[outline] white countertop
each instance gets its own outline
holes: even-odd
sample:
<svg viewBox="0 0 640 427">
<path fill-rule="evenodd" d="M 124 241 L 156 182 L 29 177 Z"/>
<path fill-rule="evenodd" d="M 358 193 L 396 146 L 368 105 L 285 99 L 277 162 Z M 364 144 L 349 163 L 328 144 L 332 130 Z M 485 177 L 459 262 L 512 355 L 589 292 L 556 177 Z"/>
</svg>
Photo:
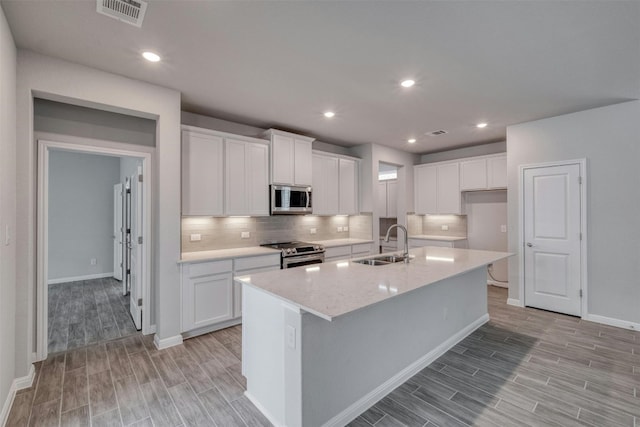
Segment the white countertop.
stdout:
<svg viewBox="0 0 640 427">
<path fill-rule="evenodd" d="M 409 264 L 398 263 L 381 266 L 368 266 L 345 260 L 283 270 L 261 273 L 249 276 L 241 276 L 234 278 L 245 284 L 262 290 L 303 310 L 330 321 L 338 317 L 382 301 L 466 272 L 510 256 L 510 253 L 437 247 L 425 247 L 410 250 L 410 254 L 414 257 Z"/>
<path fill-rule="evenodd" d="M 345 246 L 364 243 L 373 243 L 373 240 L 349 238 L 342 239 L 334 239 L 318 241 L 311 241 L 310 243 L 323 245 L 325 248 L 330 247 L 334 247 Z"/>
<path fill-rule="evenodd" d="M 411 235 L 410 234 L 409 239 L 413 239 L 432 240 L 452 242 L 455 241 L 467 240 L 467 237 L 453 236 L 430 235 Z"/>
<path fill-rule="evenodd" d="M 253 256 L 273 254 L 279 256 L 280 252 L 274 249 L 257 246 L 251 247 L 237 248 L 203 251 L 182 253 L 181 258 L 178 262 L 179 264 L 183 263 L 194 262 L 210 261 Z"/>
</svg>

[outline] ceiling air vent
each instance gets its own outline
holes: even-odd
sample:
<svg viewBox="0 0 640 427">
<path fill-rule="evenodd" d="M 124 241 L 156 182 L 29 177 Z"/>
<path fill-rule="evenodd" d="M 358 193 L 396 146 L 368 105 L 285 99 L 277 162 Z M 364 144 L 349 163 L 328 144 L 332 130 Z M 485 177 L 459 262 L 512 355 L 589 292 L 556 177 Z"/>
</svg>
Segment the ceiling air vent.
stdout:
<svg viewBox="0 0 640 427">
<path fill-rule="evenodd" d="M 147 6 L 146 2 L 140 0 L 136 1 L 132 0 L 97 0 L 97 12 L 137 27 L 141 27 L 145 14 Z"/>
<path fill-rule="evenodd" d="M 428 132 L 424 135 L 431 136 L 438 136 L 443 135 L 448 133 L 447 131 L 443 130 L 435 130 L 437 131 Z"/>
</svg>

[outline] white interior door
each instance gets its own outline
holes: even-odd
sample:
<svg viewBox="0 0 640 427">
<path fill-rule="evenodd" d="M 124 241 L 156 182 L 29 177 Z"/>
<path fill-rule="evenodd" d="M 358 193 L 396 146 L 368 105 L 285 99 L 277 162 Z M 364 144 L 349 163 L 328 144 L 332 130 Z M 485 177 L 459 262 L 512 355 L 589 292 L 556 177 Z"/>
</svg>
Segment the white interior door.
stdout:
<svg viewBox="0 0 640 427">
<path fill-rule="evenodd" d="M 114 220 L 113 239 L 114 261 L 113 272 L 114 270 L 114 279 L 122 281 L 123 279 L 123 210 L 123 187 L 122 182 L 118 184 L 114 185 Z M 123 280 L 123 292 L 126 292 L 126 284 Z"/>
<path fill-rule="evenodd" d="M 132 176 L 130 182 L 130 216 L 131 220 L 130 227 L 130 272 L 129 276 L 130 280 L 130 313 L 137 329 L 141 331 L 142 325 L 142 308 L 139 303 L 142 299 L 142 235 L 143 228 L 142 219 L 142 169 L 139 165 L 138 173 Z"/>
<path fill-rule="evenodd" d="M 525 305 L 572 315 L 581 315 L 581 225 L 580 164 L 574 164 L 524 169 L 524 251 Z"/>
</svg>

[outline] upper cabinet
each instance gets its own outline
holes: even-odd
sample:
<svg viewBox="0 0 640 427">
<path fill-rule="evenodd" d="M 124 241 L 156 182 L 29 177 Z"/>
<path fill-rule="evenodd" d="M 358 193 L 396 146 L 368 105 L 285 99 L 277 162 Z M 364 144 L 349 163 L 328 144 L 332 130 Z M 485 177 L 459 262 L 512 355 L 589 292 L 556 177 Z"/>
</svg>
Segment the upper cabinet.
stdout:
<svg viewBox="0 0 640 427">
<path fill-rule="evenodd" d="M 224 160 L 223 153 L 224 139 L 220 136 L 191 128 L 182 130 L 182 215 L 188 216 L 193 215 L 220 216 L 224 214 L 223 203 L 223 164 Z"/>
<path fill-rule="evenodd" d="M 397 180 L 385 180 L 383 181 L 378 181 L 378 195 L 377 199 L 378 207 L 377 211 L 380 218 L 397 218 Z"/>
<path fill-rule="evenodd" d="M 495 156 L 487 156 L 460 161 L 460 186 L 462 191 L 502 189 L 507 188 L 506 155 L 503 154 Z"/>
<path fill-rule="evenodd" d="M 295 185 L 308 186 L 312 184 L 312 141 L 315 139 L 307 137 L 273 129 L 269 129 L 265 134 L 271 141 L 271 184 Z"/>
<path fill-rule="evenodd" d="M 358 160 L 341 156 L 336 156 L 329 153 L 314 152 L 312 156 L 313 160 L 313 180 L 312 184 L 313 194 L 313 213 L 319 215 L 352 215 L 358 213 Z"/>
<path fill-rule="evenodd" d="M 418 165 L 414 167 L 415 209 L 417 214 L 461 214 L 461 201 L 459 177 L 459 164 L 456 162 L 447 162 L 449 163 L 438 164 Z"/>
<path fill-rule="evenodd" d="M 205 216 L 248 215 L 254 216 L 269 215 L 268 191 L 269 187 L 268 163 L 269 141 L 187 126 L 183 126 L 182 139 L 182 216 Z"/>
</svg>

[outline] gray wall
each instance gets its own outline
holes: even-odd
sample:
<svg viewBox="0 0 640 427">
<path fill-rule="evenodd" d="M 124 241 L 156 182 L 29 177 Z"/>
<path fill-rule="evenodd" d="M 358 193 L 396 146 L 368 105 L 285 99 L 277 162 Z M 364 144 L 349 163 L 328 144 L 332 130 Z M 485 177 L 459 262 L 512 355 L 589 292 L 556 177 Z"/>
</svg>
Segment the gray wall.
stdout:
<svg viewBox="0 0 640 427">
<path fill-rule="evenodd" d="M 501 142 L 498 142 L 473 146 L 458 149 L 426 154 L 421 156 L 420 163 L 430 163 L 442 161 L 454 160 L 462 158 L 494 154 L 506 152 L 506 141 Z"/>
<path fill-rule="evenodd" d="M 3 12 L 0 7 L 0 408 L 7 399 L 12 382 L 16 376 L 16 348 L 15 344 L 16 322 L 16 237 L 15 233 L 16 225 L 16 70 L 16 48 Z M 6 237 L 10 239 L 7 245 Z M 6 236 L 7 228 L 9 232 Z"/>
<path fill-rule="evenodd" d="M 640 275 L 640 228 L 637 223 L 640 216 L 640 171 L 638 167 L 640 156 L 640 101 L 634 101 L 507 127 L 509 251 L 519 253 L 518 237 L 521 214 L 518 207 L 519 193 L 519 165 L 587 158 L 587 224 L 588 254 L 587 258 L 588 278 L 588 310 L 590 314 L 640 323 L 640 288 L 638 284 Z M 521 278 L 518 257 L 511 257 L 509 264 L 510 285 L 509 296 L 515 299 L 520 299 L 518 284 Z"/>
<path fill-rule="evenodd" d="M 153 120 L 100 110 L 43 99 L 35 98 L 34 103 L 34 127 L 36 131 L 111 141 L 124 142 L 131 144 L 154 147 L 155 143 L 156 122 Z"/>
<path fill-rule="evenodd" d="M 63 151 L 51 151 L 49 162 L 49 262 L 48 277 L 49 281 L 72 280 L 86 276 L 113 273 L 113 186 L 120 181 L 120 158 L 114 157 Z M 90 258 L 96 258 L 98 264 L 90 265 Z"/>
</svg>

